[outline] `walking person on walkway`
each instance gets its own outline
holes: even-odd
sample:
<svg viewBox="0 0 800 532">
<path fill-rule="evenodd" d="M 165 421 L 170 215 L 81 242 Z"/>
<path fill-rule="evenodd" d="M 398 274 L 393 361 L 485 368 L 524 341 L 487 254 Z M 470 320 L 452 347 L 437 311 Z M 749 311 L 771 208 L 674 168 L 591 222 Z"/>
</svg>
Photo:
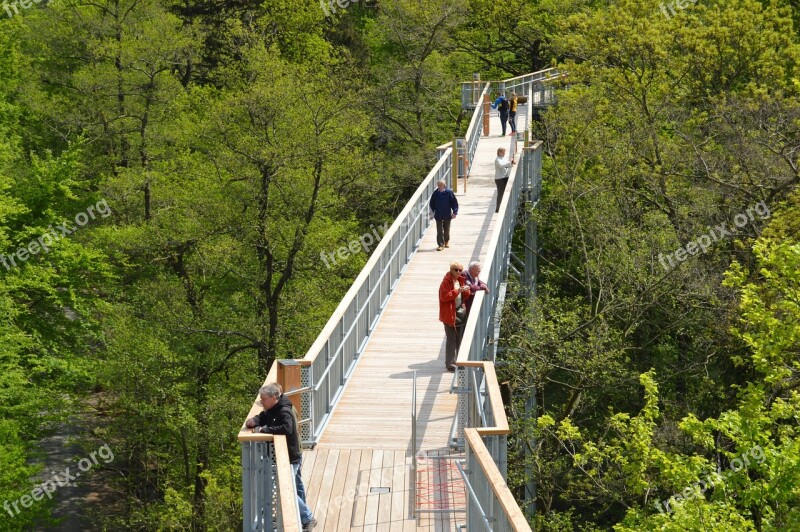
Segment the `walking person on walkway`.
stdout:
<svg viewBox="0 0 800 532">
<path fill-rule="evenodd" d="M 512 92 L 511 97 L 509 101 L 509 117 L 508 121 L 511 128 L 512 135 L 517 133 L 516 124 L 515 120 L 517 113 L 517 106 L 518 102 L 516 93 Z"/>
<path fill-rule="evenodd" d="M 437 252 L 449 247 L 451 221 L 456 218 L 459 206 L 454 192 L 446 186 L 446 182 L 440 179 L 437 183 L 437 190 L 434 191 L 429 202 L 430 211 L 433 211 L 437 229 Z"/>
<path fill-rule="evenodd" d="M 499 208 L 503 198 L 505 188 L 508 182 L 511 167 L 514 163 L 505 158 L 506 151 L 505 148 L 498 148 L 497 153 L 497 157 L 495 161 L 495 174 L 494 178 L 497 189 L 497 200 L 495 213 L 499 212 Z"/>
<path fill-rule="evenodd" d="M 501 136 L 506 136 L 506 123 L 509 117 L 509 102 L 506 98 L 504 94 L 501 94 L 491 106 L 492 109 L 498 109 L 500 118 L 502 132 Z"/>
<path fill-rule="evenodd" d="M 463 272 L 463 265 L 459 262 L 453 262 L 448 273 L 446 273 L 439 287 L 439 319 L 444 325 L 446 337 L 445 352 L 445 364 L 447 371 L 454 372 L 456 368 L 455 363 L 456 362 L 466 320 L 466 299 L 470 297 L 470 289 L 466 282 L 466 278 Z"/>
<path fill-rule="evenodd" d="M 306 502 L 306 495 L 301 476 L 302 454 L 297 420 L 292 403 L 283 395 L 281 386 L 277 383 L 269 383 L 259 389 L 260 402 L 264 408 L 262 412 L 245 422 L 245 427 L 253 429 L 253 432 L 285 435 L 291 464 L 294 472 L 297 498 L 304 532 L 310 531 L 316 526 L 317 522 Z"/>
</svg>

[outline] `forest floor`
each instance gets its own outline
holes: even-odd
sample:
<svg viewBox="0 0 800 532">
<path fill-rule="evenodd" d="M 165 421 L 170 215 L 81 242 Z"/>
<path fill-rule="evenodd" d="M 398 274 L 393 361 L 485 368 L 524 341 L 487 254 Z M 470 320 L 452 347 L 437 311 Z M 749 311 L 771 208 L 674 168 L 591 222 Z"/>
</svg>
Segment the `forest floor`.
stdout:
<svg viewBox="0 0 800 532">
<path fill-rule="evenodd" d="M 101 530 L 97 516 L 102 512 L 103 502 L 109 493 L 103 479 L 108 475 L 99 467 L 104 465 L 104 460 L 98 458 L 99 465 L 91 464 L 95 469 L 81 470 L 78 464 L 82 459 L 86 465 L 93 449 L 88 450 L 79 443 L 97 427 L 97 410 L 88 404 L 86 410 L 71 417 L 68 422 L 58 425 L 52 434 L 39 442 L 43 454 L 42 469 L 35 479 L 37 485 L 57 477 L 63 485 L 58 486 L 53 495 L 53 504 L 52 515 L 57 523 L 41 523 L 33 529 L 38 531 L 83 532 Z"/>
</svg>

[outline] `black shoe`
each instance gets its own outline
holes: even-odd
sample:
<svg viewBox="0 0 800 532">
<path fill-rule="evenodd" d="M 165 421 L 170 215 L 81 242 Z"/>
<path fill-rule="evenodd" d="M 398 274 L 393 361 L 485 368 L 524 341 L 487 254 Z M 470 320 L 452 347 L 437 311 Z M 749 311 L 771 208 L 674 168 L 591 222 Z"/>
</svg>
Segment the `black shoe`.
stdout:
<svg viewBox="0 0 800 532">
<path fill-rule="evenodd" d="M 308 532 L 315 528 L 318 523 L 316 519 L 312 517 L 312 518 L 309 522 L 302 525 L 302 531 L 304 532 Z"/>
<path fill-rule="evenodd" d="M 455 372 L 456 368 L 456 366 L 448 366 L 447 369 L 448 372 Z"/>
</svg>

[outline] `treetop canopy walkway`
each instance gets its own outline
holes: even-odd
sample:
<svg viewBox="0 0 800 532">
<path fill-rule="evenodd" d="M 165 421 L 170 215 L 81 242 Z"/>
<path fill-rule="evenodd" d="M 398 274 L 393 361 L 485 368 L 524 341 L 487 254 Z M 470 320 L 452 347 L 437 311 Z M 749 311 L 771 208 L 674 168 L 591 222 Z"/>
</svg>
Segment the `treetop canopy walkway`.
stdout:
<svg viewBox="0 0 800 532">
<path fill-rule="evenodd" d="M 498 82 L 467 81 L 462 87 L 462 106 L 474 109 L 466 135 L 438 148 L 438 160 L 387 232 L 303 359 L 276 361 L 264 382 L 279 382 L 300 413 L 301 440 L 305 448 L 302 474 L 308 503 L 319 523 L 317 530 L 451 530 L 464 525 L 469 530 L 530 530 L 523 512 L 505 483 L 508 425 L 495 372 L 494 361 L 503 299 L 511 256 L 511 242 L 521 204 L 533 208 L 539 200 L 541 180 L 541 143 L 530 141 L 529 127 L 535 114 L 553 99 L 549 82 L 560 76 L 554 68 Z M 253 433 L 242 425 L 238 438 L 242 446 L 243 530 L 301 530 L 294 482 L 285 437 Z M 443 327 L 438 320 L 438 287 L 452 260 L 467 264 L 475 259 L 482 263 L 482 278 L 490 289 L 476 293 L 466 325 L 455 373 L 445 372 Z M 450 247 L 436 252 L 435 229 L 429 231 L 428 202 L 439 178 L 447 181 L 457 194 L 460 209 L 452 225 Z M 529 99 L 517 109 L 518 134 L 502 138 L 496 119 L 490 123 L 489 90 L 515 92 Z M 508 147 L 508 157 L 516 159 L 498 215 L 495 211 L 494 161 L 498 147 Z M 534 246 L 527 246 L 521 269 L 523 290 L 532 290 L 535 273 L 535 226 L 528 224 Z M 247 418 L 262 410 L 257 397 Z"/>
</svg>

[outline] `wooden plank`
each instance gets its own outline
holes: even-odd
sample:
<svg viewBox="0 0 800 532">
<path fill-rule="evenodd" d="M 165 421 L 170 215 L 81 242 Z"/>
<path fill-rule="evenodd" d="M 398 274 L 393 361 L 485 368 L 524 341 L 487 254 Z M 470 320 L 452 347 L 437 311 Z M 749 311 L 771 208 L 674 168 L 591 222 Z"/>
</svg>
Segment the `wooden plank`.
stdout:
<svg viewBox="0 0 800 532">
<path fill-rule="evenodd" d="M 364 526 L 367 499 L 369 484 L 369 476 L 372 460 L 373 450 L 362 450 L 360 464 L 358 468 L 357 495 L 354 504 L 351 523 L 351 528 L 357 530 L 362 530 Z"/>
<path fill-rule="evenodd" d="M 389 488 L 389 492 L 384 494 L 379 495 L 377 524 L 376 528 L 377 532 L 390 532 L 393 496 L 392 492 L 393 484 L 392 480 L 395 473 L 395 464 L 394 460 L 396 455 L 394 451 L 384 451 L 384 453 L 381 476 L 378 486 Z"/>
<path fill-rule="evenodd" d="M 317 450 L 307 450 L 302 453 L 303 458 L 302 459 L 301 478 L 306 489 L 306 493 L 308 491 L 307 487 L 309 486 L 313 469 L 317 455 Z"/>
<path fill-rule="evenodd" d="M 337 449 L 329 449 L 328 455 L 323 472 L 320 489 L 318 493 L 318 502 L 314 511 L 315 518 L 317 519 L 318 523 L 322 525 L 322 529 L 325 529 L 325 524 L 330 504 L 332 490 L 339 459 L 340 451 Z"/>
<path fill-rule="evenodd" d="M 355 503 L 358 496 L 358 480 L 363 451 L 357 450 L 351 450 L 349 461 L 343 488 L 343 497 L 340 505 L 337 526 L 336 530 L 343 531 L 347 531 L 351 530 L 351 524 Z"/>
<path fill-rule="evenodd" d="M 376 494 L 371 493 L 369 489 L 380 485 L 381 476 L 384 452 L 383 450 L 374 450 L 372 456 L 372 460 L 369 473 L 369 484 L 367 490 L 365 514 L 363 532 L 375 532 L 377 523 L 380 497 Z"/>
<path fill-rule="evenodd" d="M 324 530 L 337 530 L 339 515 L 345 498 L 344 493 L 344 486 L 349 466 L 351 450 L 347 449 L 339 451 L 337 465 L 330 493 L 327 500 L 326 515 L 326 520 L 321 529 Z"/>
<path fill-rule="evenodd" d="M 314 514 L 316 511 L 316 507 L 320 500 L 319 495 L 322 482 L 322 478 L 327 460 L 329 449 L 317 449 L 317 455 L 312 473 L 308 483 L 304 483 L 306 488 L 307 500 L 307 504 Z"/>
<path fill-rule="evenodd" d="M 408 473 L 407 451 L 397 450 L 394 453 L 394 467 L 391 485 L 392 492 L 391 505 L 391 509 L 389 521 L 390 525 L 386 530 L 390 532 L 402 528 L 403 522 L 408 516 L 406 501 L 408 497 L 406 485 L 406 481 Z"/>
</svg>

